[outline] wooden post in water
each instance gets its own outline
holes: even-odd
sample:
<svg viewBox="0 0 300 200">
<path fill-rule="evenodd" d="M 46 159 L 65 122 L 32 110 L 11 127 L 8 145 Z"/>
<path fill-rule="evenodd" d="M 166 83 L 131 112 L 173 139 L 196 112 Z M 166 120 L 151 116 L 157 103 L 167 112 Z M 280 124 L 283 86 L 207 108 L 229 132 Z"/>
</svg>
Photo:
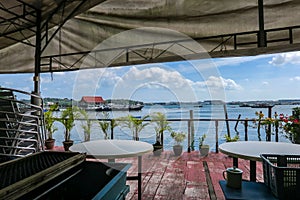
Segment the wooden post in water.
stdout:
<svg viewBox="0 0 300 200">
<path fill-rule="evenodd" d="M 234 129 L 237 133 L 238 132 L 237 129 L 238 124 L 241 117 L 241 114 L 239 114 L 238 119 L 236 122 Z"/>
<path fill-rule="evenodd" d="M 271 141 L 271 123 L 269 123 L 268 126 L 267 141 Z M 268 106 L 268 118 L 271 119 L 272 115 L 272 107 L 274 106 Z"/>
<path fill-rule="evenodd" d="M 225 116 L 226 121 L 227 133 L 228 137 L 231 137 L 230 133 L 230 129 L 229 125 L 228 116 L 226 104 L 225 102 L 223 105 Z"/>
<path fill-rule="evenodd" d="M 194 131 L 195 133 L 194 128 L 193 114 L 193 110 L 190 110 L 190 124 L 191 138 L 191 146 L 192 144 L 191 149 L 193 151 L 195 147 L 194 146 L 195 144 Z"/>
</svg>

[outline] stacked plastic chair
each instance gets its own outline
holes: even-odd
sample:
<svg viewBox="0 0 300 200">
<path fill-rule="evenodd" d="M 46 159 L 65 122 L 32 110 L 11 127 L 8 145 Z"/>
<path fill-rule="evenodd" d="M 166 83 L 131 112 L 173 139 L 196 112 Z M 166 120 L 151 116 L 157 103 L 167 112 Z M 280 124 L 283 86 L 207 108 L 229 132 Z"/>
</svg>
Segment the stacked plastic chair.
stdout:
<svg viewBox="0 0 300 200">
<path fill-rule="evenodd" d="M 45 128 L 44 124 L 42 104 L 42 100 L 39 96 L 26 92 L 19 90 L 7 88 L 0 88 L 0 156 L 7 156 L 22 157 L 39 151 L 44 150 Z M 18 100 L 17 97 L 19 95 L 25 98 L 25 100 Z M 30 102 L 40 102 L 40 105 L 36 105 Z"/>
</svg>

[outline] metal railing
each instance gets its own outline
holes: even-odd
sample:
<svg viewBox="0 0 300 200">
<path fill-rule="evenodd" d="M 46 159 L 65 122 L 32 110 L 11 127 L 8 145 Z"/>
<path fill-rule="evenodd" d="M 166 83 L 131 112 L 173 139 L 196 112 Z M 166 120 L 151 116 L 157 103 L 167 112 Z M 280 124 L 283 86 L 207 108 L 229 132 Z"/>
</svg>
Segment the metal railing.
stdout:
<svg viewBox="0 0 300 200">
<path fill-rule="evenodd" d="M 186 122 L 187 126 L 186 131 L 188 135 L 188 147 L 187 151 L 190 152 L 192 148 L 192 144 L 195 139 L 191 136 L 195 133 L 193 133 L 193 129 L 192 127 L 194 122 L 213 122 L 214 124 L 215 138 L 215 147 L 216 153 L 218 153 L 219 141 L 221 131 L 220 131 L 219 127 L 220 123 L 225 123 L 227 127 L 226 131 L 228 136 L 231 137 L 230 131 L 229 122 L 235 122 L 234 130 L 236 134 L 238 134 L 240 137 L 243 133 L 244 135 L 243 137 L 245 141 L 249 141 L 249 129 L 254 127 L 250 127 L 250 123 L 262 123 L 266 120 L 262 119 L 261 120 L 255 119 L 239 119 L 241 118 L 235 119 L 206 119 L 202 118 L 200 119 L 169 119 L 166 121 L 171 122 Z M 267 127 L 265 132 L 266 136 L 265 140 L 267 141 L 271 141 L 273 135 L 273 140 L 276 142 L 280 141 L 279 140 L 279 126 L 278 124 L 274 124 L 274 130 L 272 133 L 271 127 L 270 129 L 271 124 L 266 124 L 268 125 L 263 125 Z M 237 127 L 240 122 L 244 125 L 244 131 L 245 132 L 241 133 L 237 131 Z M 111 129 L 110 135 L 110 139 L 114 139 L 114 129 Z M 111 122 L 113 120 L 111 119 L 94 119 L 97 120 L 103 121 L 107 121 Z M 260 130 L 258 125 L 257 130 L 258 137 L 261 140 Z M 146 122 L 150 122 L 152 120 L 143 120 Z M 164 140 L 164 136 L 162 133 L 162 141 Z"/>
</svg>

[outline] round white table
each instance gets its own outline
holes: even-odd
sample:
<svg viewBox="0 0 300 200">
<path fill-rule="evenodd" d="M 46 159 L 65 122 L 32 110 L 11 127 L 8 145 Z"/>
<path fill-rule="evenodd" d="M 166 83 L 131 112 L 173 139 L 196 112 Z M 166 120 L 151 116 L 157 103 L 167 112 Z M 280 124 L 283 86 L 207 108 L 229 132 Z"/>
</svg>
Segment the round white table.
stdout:
<svg viewBox="0 0 300 200">
<path fill-rule="evenodd" d="M 289 143 L 275 142 L 253 141 L 241 141 L 237 142 L 232 142 L 224 143 L 219 146 L 219 150 L 223 153 L 233 157 L 233 166 L 239 167 L 238 166 L 238 158 L 241 158 L 246 160 L 250 160 L 250 181 L 256 181 L 256 161 L 261 161 L 261 159 L 260 155 L 263 154 L 267 154 L 290 155 L 300 155 L 300 145 Z"/>
<path fill-rule="evenodd" d="M 128 177 L 128 180 L 138 180 L 138 199 L 141 199 L 141 189 L 142 179 L 141 175 L 142 169 L 142 155 L 149 152 L 153 152 L 153 146 L 150 144 L 145 142 L 130 140 L 93 140 L 95 141 L 90 141 L 76 144 L 70 147 L 70 151 L 83 153 L 87 153 L 87 156 L 96 158 L 101 159 L 107 159 L 110 161 L 114 161 L 114 159 L 119 158 L 134 157 L 138 156 L 138 177 Z"/>
</svg>

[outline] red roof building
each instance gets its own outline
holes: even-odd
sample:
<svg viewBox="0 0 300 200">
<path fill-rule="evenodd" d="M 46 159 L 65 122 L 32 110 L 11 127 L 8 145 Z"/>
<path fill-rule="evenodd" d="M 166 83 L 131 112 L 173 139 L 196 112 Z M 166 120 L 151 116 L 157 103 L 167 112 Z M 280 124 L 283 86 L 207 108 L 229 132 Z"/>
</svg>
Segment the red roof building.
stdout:
<svg viewBox="0 0 300 200">
<path fill-rule="evenodd" d="M 105 102 L 101 96 L 83 96 L 81 100 L 80 101 L 81 104 L 103 104 Z"/>
</svg>

